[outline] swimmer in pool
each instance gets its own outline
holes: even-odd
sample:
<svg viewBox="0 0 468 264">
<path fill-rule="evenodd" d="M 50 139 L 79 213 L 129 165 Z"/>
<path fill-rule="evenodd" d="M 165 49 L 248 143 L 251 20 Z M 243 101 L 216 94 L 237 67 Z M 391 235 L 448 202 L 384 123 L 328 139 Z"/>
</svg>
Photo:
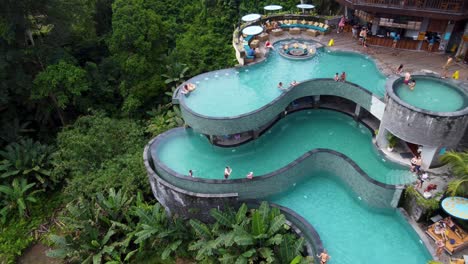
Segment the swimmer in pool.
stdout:
<svg viewBox="0 0 468 264">
<path fill-rule="evenodd" d="M 414 89 L 416 85 L 416 81 L 413 79 L 411 79 L 408 84 L 408 85 L 410 89 L 410 90 L 414 90 Z"/>
</svg>

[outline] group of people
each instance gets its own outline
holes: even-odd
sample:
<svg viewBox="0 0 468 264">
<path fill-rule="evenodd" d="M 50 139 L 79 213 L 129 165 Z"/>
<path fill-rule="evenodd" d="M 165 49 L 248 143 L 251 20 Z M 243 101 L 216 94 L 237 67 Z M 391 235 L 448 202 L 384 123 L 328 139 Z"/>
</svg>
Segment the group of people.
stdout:
<svg viewBox="0 0 468 264">
<path fill-rule="evenodd" d="M 338 72 L 337 72 L 334 77 L 334 80 L 337 82 L 346 82 L 346 73 L 343 71 L 340 76 Z"/>
<path fill-rule="evenodd" d="M 277 87 L 279 88 L 277 89 L 284 90 L 287 88 L 285 87 L 284 86 L 282 82 L 279 82 Z M 290 87 L 291 87 L 295 86 L 299 84 L 300 83 L 295 80 L 294 80 L 290 83 Z"/>
<path fill-rule="evenodd" d="M 464 238 L 463 234 L 459 229 L 450 216 L 446 218 L 439 221 L 435 223 L 434 228 L 434 233 L 442 238 L 436 241 L 437 249 L 436 254 L 439 258 L 445 246 L 445 242 L 450 240 L 448 236 L 448 232 L 447 230 L 448 228 L 454 232 L 460 239 Z"/>
<path fill-rule="evenodd" d="M 224 178 L 227 179 L 229 178 L 232 172 L 232 168 L 231 168 L 228 166 L 226 166 L 224 172 Z M 249 172 L 246 176 L 247 179 L 253 179 L 254 175 L 253 171 Z"/>
</svg>

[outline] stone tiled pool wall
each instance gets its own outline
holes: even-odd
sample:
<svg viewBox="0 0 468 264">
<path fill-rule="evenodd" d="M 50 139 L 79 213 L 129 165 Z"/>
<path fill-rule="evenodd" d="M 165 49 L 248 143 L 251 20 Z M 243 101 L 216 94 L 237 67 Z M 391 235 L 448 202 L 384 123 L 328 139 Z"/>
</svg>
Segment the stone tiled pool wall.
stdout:
<svg viewBox="0 0 468 264">
<path fill-rule="evenodd" d="M 387 129 L 395 135 L 406 141 L 427 146 L 456 146 L 464 135 L 468 125 L 468 107 L 458 111 L 438 113 L 418 108 L 407 103 L 398 97 L 395 93 L 395 89 L 402 84 L 404 78 L 394 77 L 389 79 L 386 85 L 387 94 L 385 99 L 386 103 L 385 112 L 381 121 L 381 126 Z M 453 85 L 457 85 L 455 89 L 460 89 L 461 94 L 465 88 L 458 84 L 445 81 L 434 77 L 422 75 L 413 75 L 414 78 L 423 79 L 430 79 L 435 82 L 444 82 Z M 466 89 L 464 93 L 466 96 Z"/>
<path fill-rule="evenodd" d="M 195 194 L 199 193 L 204 194 L 237 194 L 239 200 L 256 199 L 260 199 L 286 191 L 298 184 L 314 171 L 327 171 L 339 176 L 358 196 L 372 207 L 385 208 L 391 207 L 391 203 L 394 198 L 395 193 L 400 194 L 394 185 L 389 185 L 378 182 L 370 177 L 355 164 L 350 158 L 336 151 L 325 149 L 315 149 L 306 153 L 286 166 L 265 175 L 260 175 L 255 177 L 251 180 L 247 179 L 219 180 L 196 178 L 192 178 L 180 174 L 174 171 L 161 162 L 158 157 L 153 156 L 149 153 L 145 154 L 150 156 L 154 165 L 147 169 L 155 172 L 160 177 L 172 186 Z M 157 148 L 159 143 L 172 133 L 176 133 L 179 128 L 167 132 L 157 137 L 150 145 L 147 151 Z"/>
<path fill-rule="evenodd" d="M 200 115 L 194 112 L 185 105 L 183 97 L 179 98 L 181 108 L 182 116 L 186 123 L 198 132 L 209 135 L 223 135 L 234 134 L 257 129 L 271 121 L 287 107 L 292 102 L 297 99 L 308 96 L 323 95 L 328 95 L 342 97 L 351 100 L 367 110 L 373 115 L 380 120 L 383 115 L 385 105 L 380 99 L 361 87 L 352 83 L 346 82 L 336 82 L 332 79 L 314 79 L 305 81 L 296 86 L 289 89 L 273 101 L 259 109 L 252 112 L 237 116 L 229 117 L 212 117 Z"/>
</svg>

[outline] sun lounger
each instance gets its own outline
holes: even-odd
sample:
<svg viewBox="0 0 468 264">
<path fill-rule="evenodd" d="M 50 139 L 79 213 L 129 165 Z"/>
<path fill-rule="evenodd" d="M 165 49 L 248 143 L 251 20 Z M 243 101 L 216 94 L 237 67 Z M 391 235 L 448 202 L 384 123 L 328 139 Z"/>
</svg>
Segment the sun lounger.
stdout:
<svg viewBox="0 0 468 264">
<path fill-rule="evenodd" d="M 462 233 L 462 235 L 463 239 L 462 239 L 449 228 L 446 228 L 447 236 L 450 239 L 447 241 L 445 241 L 445 251 L 451 255 L 463 249 L 468 247 L 468 234 L 459 227 L 457 225 L 457 227 Z M 436 234 L 434 230 L 435 223 L 434 225 L 429 226 L 426 232 L 434 241 L 440 240 L 442 239 L 441 235 Z"/>
</svg>

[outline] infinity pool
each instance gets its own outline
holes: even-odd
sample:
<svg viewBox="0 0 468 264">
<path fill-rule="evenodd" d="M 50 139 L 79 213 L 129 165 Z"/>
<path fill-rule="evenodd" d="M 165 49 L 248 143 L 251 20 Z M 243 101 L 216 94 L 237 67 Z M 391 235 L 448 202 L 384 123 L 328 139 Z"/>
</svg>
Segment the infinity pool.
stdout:
<svg viewBox="0 0 468 264">
<path fill-rule="evenodd" d="M 167 166 L 178 173 L 186 175 L 191 168 L 195 177 L 211 179 L 223 179 L 224 166 L 230 166 L 233 170 L 230 179 L 244 178 L 248 172 L 253 171 L 255 175 L 262 175 L 284 167 L 308 151 L 317 148 L 326 148 L 340 152 L 348 156 L 370 176 L 378 181 L 389 184 L 402 184 L 414 181 L 414 177 L 407 169 L 388 161 L 376 151 L 372 141 L 372 135 L 366 127 L 354 121 L 351 117 L 335 111 L 319 109 L 297 112 L 289 115 L 281 120 L 262 136 L 255 140 L 235 148 L 223 148 L 211 145 L 206 137 L 189 129 L 181 130 L 165 139 L 157 148 L 150 149 L 153 157 L 157 157 Z"/>
<path fill-rule="evenodd" d="M 212 117 L 229 117 L 244 114 L 261 108 L 279 96 L 282 92 L 277 87 L 280 81 L 287 87 L 294 79 L 298 82 L 314 78 L 333 78 L 336 73 L 346 72 L 348 81 L 355 83 L 370 91 L 379 97 L 383 97 L 385 92 L 385 83 L 386 79 L 377 68 L 374 62 L 367 57 L 355 53 L 339 52 L 331 52 L 325 49 L 318 49 L 316 54 L 313 58 L 306 60 L 292 60 L 282 57 L 275 51 L 271 52 L 266 61 L 252 66 L 235 69 L 228 69 L 206 73 L 192 78 L 188 82 L 197 83 L 197 90 L 183 99 L 189 108 L 199 114 Z M 280 48 L 281 43 L 275 43 L 276 50 Z"/>
<path fill-rule="evenodd" d="M 362 201 L 358 199 L 356 194 L 351 191 L 334 175 L 318 171 L 320 172 L 309 172 L 309 178 L 289 191 L 268 199 L 270 201 L 292 209 L 303 217 L 317 230 L 324 244 L 324 248 L 328 250 L 331 257 L 330 264 L 355 264 L 360 263 L 365 264 L 369 263 L 390 264 L 398 263 L 411 264 L 425 264 L 431 257 L 414 232 L 399 213 L 393 209 L 382 209 L 376 210 L 369 207 Z"/>
<path fill-rule="evenodd" d="M 424 78 L 416 78 L 416 85 L 414 90 L 410 90 L 408 86 L 404 84 L 402 84 L 395 89 L 395 92 L 402 100 L 411 105 L 419 108 L 435 112 L 452 112 L 460 110 L 468 106 L 467 96 L 458 88 L 439 80 Z"/>
</svg>

